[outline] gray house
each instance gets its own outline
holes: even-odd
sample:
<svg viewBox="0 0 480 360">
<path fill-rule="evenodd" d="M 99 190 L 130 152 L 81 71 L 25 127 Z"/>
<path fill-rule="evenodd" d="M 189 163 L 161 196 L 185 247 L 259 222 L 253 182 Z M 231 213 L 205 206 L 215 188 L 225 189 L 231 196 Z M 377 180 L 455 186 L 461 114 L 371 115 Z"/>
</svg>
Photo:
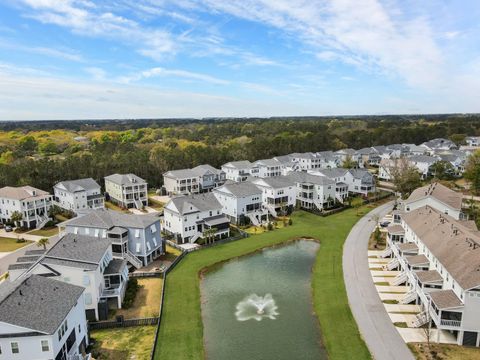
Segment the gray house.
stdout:
<svg viewBox="0 0 480 360">
<path fill-rule="evenodd" d="M 134 174 L 115 174 L 105 177 L 105 191 L 109 199 L 116 204 L 125 208 L 131 208 L 135 207 L 141 210 L 144 206 L 148 206 L 148 186 L 146 181 Z"/>
<path fill-rule="evenodd" d="M 95 210 L 84 216 L 75 218 L 59 224 L 59 227 L 67 233 L 71 233 L 102 238 L 109 238 L 112 242 L 112 253 L 114 258 L 123 258 L 136 268 L 146 266 L 165 252 L 165 247 L 164 242 L 161 236 L 160 219 L 158 217 L 150 215 L 144 215 L 124 214 L 119 212 L 107 210 Z"/>
</svg>

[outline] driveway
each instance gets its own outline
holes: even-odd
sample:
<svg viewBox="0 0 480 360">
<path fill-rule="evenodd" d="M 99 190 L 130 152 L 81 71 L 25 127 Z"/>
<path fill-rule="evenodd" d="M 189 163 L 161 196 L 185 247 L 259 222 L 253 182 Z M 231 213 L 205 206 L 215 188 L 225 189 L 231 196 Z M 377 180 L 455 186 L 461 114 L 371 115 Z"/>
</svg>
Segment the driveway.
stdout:
<svg viewBox="0 0 480 360">
<path fill-rule="evenodd" d="M 17 239 L 22 238 L 26 240 L 33 241 L 38 241 L 43 238 L 41 237 L 43 236 L 30 235 L 32 234 L 24 233 L 17 233 L 13 231 L 9 232 L 6 232 L 5 229 L 0 229 L 0 237 L 10 238 Z"/>
<path fill-rule="evenodd" d="M 345 243 L 343 253 L 343 264 L 344 280 L 351 309 L 357 323 L 359 330 L 369 349 L 374 359 L 379 360 L 414 360 L 413 356 L 389 317 L 378 295 L 370 273 L 368 261 L 368 240 L 375 226 L 372 216 L 377 215 L 381 218 L 393 207 L 393 201 L 375 209 L 358 221 L 349 234 Z"/>
</svg>

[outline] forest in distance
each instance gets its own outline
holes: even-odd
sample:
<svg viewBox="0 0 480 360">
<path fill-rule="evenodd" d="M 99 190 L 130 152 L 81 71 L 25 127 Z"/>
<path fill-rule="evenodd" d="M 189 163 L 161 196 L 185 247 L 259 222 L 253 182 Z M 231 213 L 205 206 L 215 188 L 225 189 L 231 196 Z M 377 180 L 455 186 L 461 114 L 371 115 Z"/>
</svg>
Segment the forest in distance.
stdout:
<svg viewBox="0 0 480 360">
<path fill-rule="evenodd" d="M 480 115 L 472 114 L 426 115 L 284 118 L 193 119 L 97 120 L 6 122 L 0 122 L 0 187 L 9 186 L 29 185 L 50 191 L 52 186 L 59 181 L 91 177 L 103 185 L 103 177 L 115 173 L 134 173 L 147 180 L 151 189 L 162 185 L 162 174 L 169 170 L 193 167 L 205 163 L 218 167 L 229 161 L 244 160 L 252 161 L 295 152 L 311 152 L 349 148 L 359 149 L 365 147 L 398 143 L 420 143 L 438 137 L 448 138 L 460 145 L 467 136 L 480 135 Z"/>
</svg>

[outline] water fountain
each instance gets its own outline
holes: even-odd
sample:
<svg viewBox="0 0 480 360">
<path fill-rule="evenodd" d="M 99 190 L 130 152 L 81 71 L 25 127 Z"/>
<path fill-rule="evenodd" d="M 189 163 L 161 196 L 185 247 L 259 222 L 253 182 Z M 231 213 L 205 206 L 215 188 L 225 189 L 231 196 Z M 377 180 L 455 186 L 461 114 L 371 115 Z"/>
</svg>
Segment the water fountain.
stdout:
<svg viewBox="0 0 480 360">
<path fill-rule="evenodd" d="M 246 321 L 254 318 L 257 322 L 267 318 L 275 320 L 277 315 L 280 315 L 277 311 L 278 308 L 271 294 L 267 294 L 263 297 L 255 294 L 251 294 L 241 301 L 236 305 L 236 310 L 235 315 L 238 321 Z"/>
</svg>

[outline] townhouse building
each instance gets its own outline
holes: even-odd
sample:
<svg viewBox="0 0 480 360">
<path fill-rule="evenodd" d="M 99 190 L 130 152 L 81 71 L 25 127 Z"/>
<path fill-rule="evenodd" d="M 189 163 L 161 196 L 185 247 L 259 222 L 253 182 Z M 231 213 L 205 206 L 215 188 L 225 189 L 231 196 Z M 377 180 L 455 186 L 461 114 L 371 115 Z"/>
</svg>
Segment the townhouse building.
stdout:
<svg viewBox="0 0 480 360">
<path fill-rule="evenodd" d="M 134 174 L 113 174 L 104 178 L 105 182 L 105 190 L 107 198 L 114 203 L 125 208 L 134 208 L 141 209 L 145 206 L 148 206 L 148 186 L 146 181 Z"/>
<path fill-rule="evenodd" d="M 64 282 L 57 281 L 47 277 L 36 275 L 22 277 L 13 282 L 4 282 L 0 284 L 0 359 L 4 360 L 35 359 L 41 360 L 62 359 L 90 360 L 90 355 L 84 355 L 89 342 L 87 323 L 84 304 L 84 288 Z"/>
<path fill-rule="evenodd" d="M 375 150 L 375 148 L 370 147 L 368 148 L 363 148 L 356 151 L 356 153 L 359 159 L 359 163 L 361 167 L 372 166 L 378 166 L 379 162 L 380 162 L 381 158 L 380 154 Z"/>
<path fill-rule="evenodd" d="M 262 193 L 261 189 L 249 181 L 233 183 L 227 183 L 213 190 L 213 193 L 222 206 L 222 211 L 230 220 L 230 222 L 237 224 L 244 224 L 247 217 L 253 225 L 258 225 L 263 221 L 267 219 L 269 213 L 263 206 Z"/>
<path fill-rule="evenodd" d="M 349 182 L 353 181 L 352 177 L 348 169 L 342 168 L 335 168 L 333 169 L 327 169 L 321 170 L 314 172 L 310 174 L 323 176 L 335 182 L 335 199 L 342 203 L 348 198 L 349 194 Z"/>
<path fill-rule="evenodd" d="M 0 220 L 3 224 L 12 222 L 11 216 L 15 212 L 22 214 L 22 220 L 18 222 L 21 227 L 29 228 L 30 229 L 43 227 L 49 220 L 49 211 L 53 204 L 53 197 L 47 192 L 30 186 L 14 187 L 7 186 L 0 189 Z"/>
<path fill-rule="evenodd" d="M 322 159 L 315 153 L 308 152 L 306 153 L 293 153 L 289 155 L 293 160 L 297 162 L 301 170 L 304 171 L 316 169 L 320 169 L 321 167 Z"/>
<path fill-rule="evenodd" d="M 386 269 L 398 269 L 402 272 L 390 283 L 397 286 L 405 282 L 409 287 L 409 291 L 399 303 L 404 304 L 415 303 L 422 306 L 423 311 L 417 315 L 413 324 L 417 328 L 430 322 L 431 326 L 438 329 L 436 341 L 439 341 L 440 332 L 445 331 L 454 335 L 458 345 L 480 346 L 480 238 L 476 226 L 470 222 L 460 221 L 428 204 L 401 215 L 401 224 L 390 226 L 388 230 L 386 255 L 393 256 L 392 260 L 386 265 Z"/>
<path fill-rule="evenodd" d="M 163 176 L 165 189 L 168 195 L 180 195 L 193 194 L 207 192 L 223 184 L 226 180 L 226 175 L 224 171 L 216 169 L 208 164 L 200 165 L 191 169 L 174 170 L 166 172 Z"/>
<path fill-rule="evenodd" d="M 343 149 L 339 150 L 334 153 L 336 157 L 340 160 L 340 165 L 339 167 L 343 166 L 343 165 L 348 159 L 353 162 L 356 163 L 357 167 L 363 167 L 363 162 L 361 161 L 361 157 L 357 154 L 356 150 L 349 148 L 345 149 Z"/>
<path fill-rule="evenodd" d="M 32 253 L 27 252 L 24 256 L 17 258 L 16 263 L 9 265 L 9 280 L 14 281 L 25 274 L 34 274 L 48 277 L 52 279 L 65 282 L 85 288 L 84 299 L 84 304 L 87 320 L 107 320 L 108 306 L 115 308 L 121 308 L 124 297 L 128 279 L 128 271 L 127 262 L 123 259 L 113 259 L 111 239 L 105 238 L 99 238 L 74 234 L 66 234 L 50 249 L 40 255 L 37 250 Z"/>
<path fill-rule="evenodd" d="M 238 182 L 246 181 L 250 175 L 254 177 L 258 175 L 259 170 L 257 166 L 249 161 L 245 160 L 243 161 L 237 161 L 229 162 L 221 166 L 221 170 L 226 173 L 225 174 L 227 180 Z"/>
<path fill-rule="evenodd" d="M 289 177 L 283 176 L 278 176 L 276 177 L 270 177 L 252 180 L 252 183 L 262 191 L 262 199 L 263 207 L 274 217 L 291 213 L 296 203 L 296 185 Z"/>
<path fill-rule="evenodd" d="M 207 193 L 173 197 L 166 205 L 164 209 L 164 216 L 163 231 L 175 237 L 177 243 L 194 243 L 199 239 L 205 237 L 207 230 L 215 230 L 215 238 L 219 239 L 229 237 L 230 233 L 230 220 L 223 213 L 222 206 L 213 192 Z"/>
<path fill-rule="evenodd" d="M 457 220 L 461 220 L 465 218 L 464 214 L 462 212 L 462 207 L 463 197 L 461 193 L 453 191 L 440 183 L 435 182 L 428 185 L 415 189 L 411 194 L 402 204 L 404 211 L 409 212 L 425 206 L 426 205 L 433 207 L 444 214 L 449 215 Z"/>
<path fill-rule="evenodd" d="M 113 258 L 121 259 L 125 259 L 128 263 L 136 268 L 140 268 L 149 264 L 165 252 L 165 245 L 161 235 L 160 218 L 152 215 L 141 215 L 127 214 L 104 209 L 106 210 L 95 210 L 83 216 L 74 218 L 66 221 L 58 225 L 62 232 L 88 236 L 92 236 L 96 238 L 106 238 L 110 240 L 112 244 L 112 252 Z"/>
<path fill-rule="evenodd" d="M 287 177 L 290 181 L 294 183 L 296 188 L 296 204 L 301 208 L 309 210 L 316 210 L 321 211 L 330 207 L 335 203 L 335 181 L 327 177 L 304 172 L 292 172 Z"/>
<path fill-rule="evenodd" d="M 376 191 L 375 180 L 371 173 L 364 169 L 348 169 L 338 168 L 336 169 L 332 169 L 318 170 L 316 173 L 327 177 L 335 181 L 337 190 L 336 195 L 337 199 L 342 202 L 347 198 L 349 194 L 358 194 L 366 197 L 370 193 Z"/>
<path fill-rule="evenodd" d="M 435 150 L 452 150 L 457 149 L 457 147 L 455 143 L 448 139 L 441 138 L 437 138 L 425 142 L 421 144 L 420 143 L 420 147 L 423 147 L 427 154 L 432 155 Z"/>
<path fill-rule="evenodd" d="M 412 166 L 416 167 L 420 174 L 422 179 L 426 179 L 432 175 L 432 171 L 431 167 L 437 162 L 439 161 L 439 158 L 437 157 L 426 155 L 416 155 L 408 158 L 408 163 Z"/>
<path fill-rule="evenodd" d="M 55 204 L 60 207 L 78 214 L 82 214 L 92 210 L 104 208 L 104 196 L 102 193 L 100 185 L 96 181 L 90 178 L 58 182 L 54 187 L 54 196 Z"/>
</svg>

